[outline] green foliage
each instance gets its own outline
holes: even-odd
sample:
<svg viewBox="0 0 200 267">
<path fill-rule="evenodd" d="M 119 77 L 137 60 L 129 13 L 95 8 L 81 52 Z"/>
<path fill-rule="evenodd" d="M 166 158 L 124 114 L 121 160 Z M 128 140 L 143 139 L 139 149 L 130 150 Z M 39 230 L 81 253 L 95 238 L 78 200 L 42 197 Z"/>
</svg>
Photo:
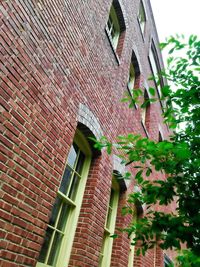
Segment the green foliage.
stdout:
<svg viewBox="0 0 200 267">
<path fill-rule="evenodd" d="M 192 35 L 185 44 L 182 36 L 171 37 L 164 43 L 159 46 L 162 48 L 169 48 L 169 52 L 170 56 L 167 68 L 157 75 L 167 79 L 170 85 L 166 85 L 161 88 L 162 92 L 162 99 L 165 103 L 163 115 L 164 121 L 168 124 L 171 129 L 176 129 L 170 139 L 160 142 L 156 142 L 132 133 L 125 136 L 118 136 L 117 144 L 112 144 L 103 136 L 103 140 L 96 142 L 96 147 L 100 149 L 106 147 L 109 154 L 113 145 L 119 151 L 119 155 L 125 165 L 134 164 L 138 166 L 133 165 L 137 171 L 134 177 L 141 190 L 140 192 L 134 192 L 129 196 L 128 203 L 139 204 L 147 204 L 147 210 L 143 217 L 139 219 L 124 231 L 130 235 L 133 231 L 136 237 L 133 242 L 141 241 L 141 251 L 136 251 L 144 254 L 146 250 L 153 247 L 157 241 L 164 250 L 170 248 L 181 250 L 181 244 L 185 244 L 187 248 L 177 258 L 180 266 L 185 267 L 190 266 L 195 267 L 200 266 L 200 158 L 200 83 L 199 79 L 200 75 L 200 42 L 196 36 Z M 154 204 L 165 206 L 175 201 L 177 202 L 177 209 L 172 213 L 165 213 L 154 209 Z M 138 99 L 142 95 L 141 89 L 134 90 L 132 95 L 123 99 L 124 102 L 139 103 Z M 156 92 L 154 88 L 150 88 L 149 91 L 153 98 L 144 102 L 141 106 L 142 109 L 156 100 Z M 161 172 L 166 175 L 166 180 L 158 180 L 156 176 L 156 172 Z M 122 210 L 123 214 L 133 214 L 132 210 L 127 206 Z M 180 57 L 176 56 L 174 52 L 184 50 L 184 56 Z M 127 176 L 130 180 L 130 172 Z"/>
</svg>

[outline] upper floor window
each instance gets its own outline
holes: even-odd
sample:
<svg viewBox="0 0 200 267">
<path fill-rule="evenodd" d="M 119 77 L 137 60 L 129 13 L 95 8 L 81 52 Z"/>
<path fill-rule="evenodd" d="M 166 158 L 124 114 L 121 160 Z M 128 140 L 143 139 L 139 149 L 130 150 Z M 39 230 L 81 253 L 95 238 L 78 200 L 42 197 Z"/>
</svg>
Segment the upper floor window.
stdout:
<svg viewBox="0 0 200 267">
<path fill-rule="evenodd" d="M 107 32 L 112 43 L 114 49 L 116 50 L 120 34 L 120 28 L 119 23 L 116 12 L 113 5 L 112 4 L 111 8 L 108 21 L 107 24 Z"/>
<path fill-rule="evenodd" d="M 152 72 L 152 73 L 155 78 L 155 85 L 157 89 L 159 97 L 161 97 L 162 96 L 161 91 L 161 86 L 163 86 L 163 82 L 161 78 L 160 77 L 160 82 L 158 83 L 156 83 L 156 77 L 160 75 L 159 74 L 161 70 L 161 68 L 159 62 L 158 56 L 156 52 L 156 48 L 153 42 L 152 41 L 151 47 L 149 53 L 149 59 Z"/>
<path fill-rule="evenodd" d="M 119 3 L 117 0 L 113 0 L 112 6 L 111 6 L 108 19 L 106 26 L 106 31 L 112 47 L 117 56 L 120 56 L 122 51 L 123 46 L 124 38 L 123 32 L 125 31 L 125 23 L 123 18 L 123 14 Z"/>
<path fill-rule="evenodd" d="M 135 53 L 133 52 L 132 54 L 130 66 L 129 70 L 128 83 L 127 82 L 128 89 L 131 95 L 132 95 L 133 91 L 134 88 L 137 87 L 139 88 L 139 83 L 140 71 L 139 66 Z"/>
<path fill-rule="evenodd" d="M 104 229 L 104 234 L 102 248 L 100 254 L 99 263 L 99 267 L 110 267 L 111 257 L 112 252 L 113 238 L 109 237 L 113 234 L 114 234 L 115 229 L 115 225 L 117 213 L 118 204 L 119 196 L 119 188 L 118 184 L 113 183 L 111 190 L 111 192 L 108 206 L 106 219 Z"/>
<path fill-rule="evenodd" d="M 128 84 L 128 88 L 130 91 L 133 90 L 135 83 L 136 76 L 135 71 L 135 69 L 132 62 L 131 61 L 129 72 Z"/>
<path fill-rule="evenodd" d="M 146 23 L 146 16 L 144 6 L 142 1 L 140 1 L 139 11 L 138 18 L 140 26 L 143 36 L 144 36 Z"/>
<path fill-rule="evenodd" d="M 141 115 L 142 123 L 146 130 L 150 129 L 149 128 L 150 116 L 150 106 L 149 97 L 146 89 L 145 88 L 144 95 L 144 103 L 146 103 L 142 109 L 141 111 Z"/>
<path fill-rule="evenodd" d="M 68 265 L 73 241 L 83 196 L 88 173 L 91 159 L 91 154 L 89 145 L 81 132 L 77 131 L 74 141 L 70 149 L 66 165 L 61 182 L 53 208 L 49 223 L 46 232 L 43 245 L 41 249 L 37 265 L 37 267 L 50 266 L 56 266 L 63 267 Z"/>
</svg>

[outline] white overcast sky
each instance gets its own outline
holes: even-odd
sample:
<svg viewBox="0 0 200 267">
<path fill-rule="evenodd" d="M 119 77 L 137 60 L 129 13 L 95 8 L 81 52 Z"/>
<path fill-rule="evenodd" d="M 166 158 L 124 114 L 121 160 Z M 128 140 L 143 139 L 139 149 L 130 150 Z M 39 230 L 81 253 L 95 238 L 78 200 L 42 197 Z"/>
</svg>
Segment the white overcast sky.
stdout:
<svg viewBox="0 0 200 267">
<path fill-rule="evenodd" d="M 192 34 L 198 35 L 200 38 L 200 0 L 150 0 L 152 7 L 155 20 L 159 37 L 160 42 L 165 41 L 165 38 L 175 34 L 183 34 L 188 37 Z"/>
</svg>

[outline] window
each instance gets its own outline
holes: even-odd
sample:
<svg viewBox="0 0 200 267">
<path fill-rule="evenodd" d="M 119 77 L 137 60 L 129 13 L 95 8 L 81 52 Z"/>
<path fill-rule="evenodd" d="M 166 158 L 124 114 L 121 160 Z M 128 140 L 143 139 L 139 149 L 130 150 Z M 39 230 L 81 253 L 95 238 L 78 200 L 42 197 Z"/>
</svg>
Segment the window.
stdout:
<svg viewBox="0 0 200 267">
<path fill-rule="evenodd" d="M 118 20 L 117 15 L 113 6 L 113 4 L 110 11 L 109 18 L 107 24 L 107 31 L 111 42 L 113 46 L 114 50 L 116 50 L 120 34 L 120 28 Z"/>
<path fill-rule="evenodd" d="M 160 73 L 161 69 L 159 63 L 158 57 L 157 55 L 155 46 L 153 42 L 152 41 L 151 47 L 149 53 L 149 59 L 152 72 L 153 75 L 156 79 L 156 76 Z M 162 78 L 159 84 L 156 84 L 156 81 L 155 84 L 155 85 L 157 89 L 159 97 L 161 97 L 162 96 L 161 91 L 161 86 L 163 86 L 163 83 Z"/>
<path fill-rule="evenodd" d="M 129 71 L 128 81 L 127 84 L 128 90 L 131 96 L 133 96 L 133 90 L 136 86 L 137 87 L 139 88 L 140 84 L 139 86 L 140 80 L 140 71 L 138 62 L 135 54 L 133 50 L 132 54 L 130 66 Z"/>
<path fill-rule="evenodd" d="M 147 91 L 148 90 L 145 90 L 144 95 L 144 102 L 146 102 L 147 100 L 147 102 L 144 108 L 142 108 L 141 112 L 141 116 L 143 127 L 144 125 L 147 131 L 149 127 L 150 111 L 150 103 L 148 102 L 149 98 Z"/>
<path fill-rule="evenodd" d="M 135 74 L 135 70 L 132 62 L 130 65 L 129 75 L 128 84 L 128 88 L 130 92 L 134 89 L 135 81 L 136 77 Z"/>
<path fill-rule="evenodd" d="M 76 228 L 84 191 L 91 158 L 91 154 L 89 146 L 87 142 L 81 133 L 77 131 L 74 141 L 71 147 L 62 179 L 52 211 L 51 217 L 47 227 L 45 239 L 38 259 L 37 267 L 44 266 L 55 266 L 60 267 L 68 265 L 71 249 Z"/>
<path fill-rule="evenodd" d="M 140 5 L 139 10 L 138 19 L 140 26 L 141 31 L 144 37 L 146 22 L 146 16 L 144 6 L 142 1 L 140 1 Z"/>
<path fill-rule="evenodd" d="M 112 250 L 113 238 L 110 237 L 113 233 L 114 235 L 116 217 L 117 213 L 118 204 L 119 194 L 119 189 L 117 184 L 114 184 L 111 190 L 110 198 L 108 207 L 105 225 L 104 230 L 103 244 L 102 247 L 100 254 L 99 263 L 99 267 L 110 267 L 110 265 Z"/>
<path fill-rule="evenodd" d="M 117 0 L 113 0 L 113 1 L 112 5 L 110 9 L 109 16 L 106 26 L 106 32 L 108 36 L 110 42 L 116 57 L 121 56 L 122 48 L 123 48 L 124 36 L 123 32 L 125 32 L 125 23 L 123 17 L 123 15 L 120 4 L 119 3 Z"/>
</svg>

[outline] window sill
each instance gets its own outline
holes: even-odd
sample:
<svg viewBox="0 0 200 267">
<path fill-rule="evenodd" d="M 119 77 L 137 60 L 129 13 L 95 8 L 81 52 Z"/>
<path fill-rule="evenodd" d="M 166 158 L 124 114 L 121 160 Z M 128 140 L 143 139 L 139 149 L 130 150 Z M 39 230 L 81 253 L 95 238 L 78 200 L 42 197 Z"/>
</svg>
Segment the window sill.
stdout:
<svg viewBox="0 0 200 267">
<path fill-rule="evenodd" d="M 117 54 L 112 42 L 112 40 L 110 36 L 106 25 L 105 30 L 105 31 L 109 41 L 111 47 L 116 60 L 118 64 L 119 66 L 120 64 L 120 60 L 118 54 Z"/>
</svg>

